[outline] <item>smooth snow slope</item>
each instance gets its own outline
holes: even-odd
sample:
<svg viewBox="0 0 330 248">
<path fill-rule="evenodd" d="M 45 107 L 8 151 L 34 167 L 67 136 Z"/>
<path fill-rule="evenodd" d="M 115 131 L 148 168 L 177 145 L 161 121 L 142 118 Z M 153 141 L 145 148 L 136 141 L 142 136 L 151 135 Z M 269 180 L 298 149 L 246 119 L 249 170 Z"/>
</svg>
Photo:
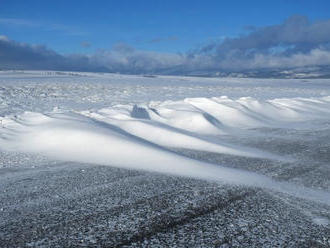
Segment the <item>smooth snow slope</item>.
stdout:
<svg viewBox="0 0 330 248">
<path fill-rule="evenodd" d="M 285 162 L 292 162 L 295 158 L 243 145 L 233 144 L 223 141 L 222 137 L 231 136 L 248 136 L 250 130 L 263 128 L 322 129 L 330 120 L 329 81 L 316 81 L 316 85 L 301 83 L 294 81 L 280 82 L 280 91 L 285 86 L 292 95 L 295 90 L 303 96 L 275 98 L 279 92 L 273 93 L 275 81 L 260 83 L 263 89 L 254 88 L 255 83 L 241 81 L 226 83 L 212 79 L 198 79 L 174 77 L 163 77 L 144 84 L 149 79 L 144 77 L 93 74 L 44 76 L 40 71 L 20 74 L 8 73 L 3 75 L 2 100 L 3 114 L 0 118 L 0 150 L 41 154 L 57 159 L 90 163 L 145 170 L 171 174 L 267 188 L 304 198 L 330 204 L 330 193 L 319 190 L 313 190 L 287 183 L 280 183 L 260 174 L 199 161 L 172 152 L 168 148 L 179 148 L 245 157 L 260 158 Z M 177 100 L 171 95 L 167 97 L 173 100 L 157 101 L 161 94 L 172 94 L 179 86 L 187 88 L 187 94 L 199 92 L 203 97 L 194 97 Z M 216 96 L 219 92 L 210 93 L 210 89 L 221 87 L 226 90 L 228 84 L 239 89 L 242 97 Z M 155 98 L 150 101 L 138 101 L 133 97 L 151 90 Z M 77 82 L 70 82 L 71 77 L 84 81 L 83 88 L 74 89 Z M 254 92 L 259 93 L 255 98 L 245 94 Z M 94 98 L 88 96 L 90 88 L 94 90 Z M 31 88 L 39 93 L 31 97 Z M 126 96 L 116 96 L 118 89 Z M 104 91 L 110 90 L 111 95 L 104 96 Z M 118 79 L 125 84 L 113 83 Z M 170 80 L 170 84 L 164 85 L 165 80 Z M 100 79 L 102 84 L 92 83 Z M 208 89 L 207 98 L 204 89 Z M 46 79 L 46 83 L 39 82 Z M 290 87 L 291 82 L 296 85 Z"/>
</svg>

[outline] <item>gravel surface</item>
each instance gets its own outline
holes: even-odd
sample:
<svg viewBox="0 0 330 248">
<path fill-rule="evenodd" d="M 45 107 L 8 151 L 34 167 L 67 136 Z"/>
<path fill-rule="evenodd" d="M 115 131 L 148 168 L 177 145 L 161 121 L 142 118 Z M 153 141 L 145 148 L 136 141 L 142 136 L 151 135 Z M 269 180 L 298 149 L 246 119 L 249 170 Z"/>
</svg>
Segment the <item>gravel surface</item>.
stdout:
<svg viewBox="0 0 330 248">
<path fill-rule="evenodd" d="M 24 167 L 11 170 L 3 167 L 0 171 L 0 247 L 151 247 L 330 247 L 330 207 L 260 189 L 214 183 L 198 180 L 116 168 L 83 164 L 58 162 L 51 165 L 32 168 Z"/>
</svg>

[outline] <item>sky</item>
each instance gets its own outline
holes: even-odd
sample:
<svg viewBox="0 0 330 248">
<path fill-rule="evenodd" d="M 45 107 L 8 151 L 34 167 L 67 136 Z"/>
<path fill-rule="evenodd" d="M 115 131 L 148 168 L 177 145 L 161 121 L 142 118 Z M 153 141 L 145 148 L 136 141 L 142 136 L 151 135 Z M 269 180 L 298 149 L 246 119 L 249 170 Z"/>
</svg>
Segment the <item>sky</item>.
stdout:
<svg viewBox="0 0 330 248">
<path fill-rule="evenodd" d="M 108 70 L 126 73 L 153 72 L 170 72 L 183 73 L 193 70 L 206 71 L 251 69 L 264 67 L 292 66 L 296 63 L 300 66 L 326 64 L 330 61 L 329 51 L 330 33 L 330 1 L 326 0 L 307 1 L 303 0 L 250 1 L 242 0 L 223 1 L 217 0 L 179 0 L 123 0 L 119 1 L 109 0 L 81 1 L 0 0 L 0 66 L 7 68 L 11 67 L 32 69 L 79 70 Z"/>
</svg>

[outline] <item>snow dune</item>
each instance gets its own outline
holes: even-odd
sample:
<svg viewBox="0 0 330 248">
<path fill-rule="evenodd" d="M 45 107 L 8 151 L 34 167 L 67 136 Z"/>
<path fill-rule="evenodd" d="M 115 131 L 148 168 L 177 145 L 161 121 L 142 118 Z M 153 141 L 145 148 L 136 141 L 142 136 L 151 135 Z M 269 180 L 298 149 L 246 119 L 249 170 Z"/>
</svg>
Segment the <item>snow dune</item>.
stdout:
<svg viewBox="0 0 330 248">
<path fill-rule="evenodd" d="M 231 145 L 221 141 L 221 135 L 232 134 L 256 127 L 268 127 L 295 126 L 303 124 L 313 125 L 309 121 L 330 119 L 330 97 L 312 98 L 291 98 L 260 101 L 249 97 L 236 100 L 225 97 L 212 98 L 191 98 L 180 101 L 152 102 L 139 105 L 119 105 L 104 109 L 73 112 L 64 112 L 54 111 L 50 113 L 44 113 L 26 112 L 20 115 L 10 115 L 0 118 L 0 146 L 3 150 L 39 153 L 58 159 L 145 170 L 190 177 L 268 188 L 300 197 L 314 200 L 330 204 L 330 194 L 326 192 L 299 187 L 288 183 L 279 183 L 265 176 L 254 173 L 201 162 L 177 154 L 168 150 L 167 147 L 182 148 L 228 154 L 246 157 L 254 157 L 281 160 L 287 159 L 279 156 L 255 149 Z"/>
</svg>

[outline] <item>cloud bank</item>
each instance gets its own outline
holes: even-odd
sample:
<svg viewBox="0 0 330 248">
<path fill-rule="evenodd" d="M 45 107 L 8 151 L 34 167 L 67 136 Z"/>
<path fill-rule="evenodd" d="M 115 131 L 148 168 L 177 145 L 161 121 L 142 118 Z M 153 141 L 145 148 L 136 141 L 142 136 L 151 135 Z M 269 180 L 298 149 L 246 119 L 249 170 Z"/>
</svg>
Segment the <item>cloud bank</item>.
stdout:
<svg viewBox="0 0 330 248">
<path fill-rule="evenodd" d="M 314 65 L 326 65 L 330 64 L 330 20 L 320 21 L 312 23 L 305 16 L 293 16 L 285 20 L 282 24 L 253 29 L 253 31 L 247 35 L 236 38 L 227 38 L 221 44 L 214 43 L 203 47 L 197 51 L 192 52 L 192 56 L 197 53 L 212 57 L 213 62 L 221 68 L 235 70 L 248 69 L 290 67 Z"/>
<path fill-rule="evenodd" d="M 98 66 L 92 64 L 87 56 L 79 55 L 80 54 L 64 56 L 59 54 L 52 50 L 40 45 L 32 45 L 24 43 L 21 43 L 10 40 L 5 36 L 0 36 L 0 69 L 10 69 L 53 70 L 93 71 L 107 70 L 106 68 L 102 68 Z"/>
<path fill-rule="evenodd" d="M 0 69 L 36 69 L 59 70 L 90 71 L 103 71 L 138 74 L 145 73 L 178 74 L 183 74 L 194 72 L 236 71 L 261 69 L 294 68 L 298 67 L 330 65 L 330 20 L 325 20 L 314 22 L 309 21 L 307 17 L 301 16 L 292 16 L 280 24 L 258 28 L 253 27 L 248 34 L 233 38 L 227 38 L 219 42 L 215 42 L 190 51 L 184 54 L 163 53 L 137 50 L 127 44 L 118 44 L 109 50 L 100 50 L 91 55 L 61 55 L 43 46 L 37 46 L 13 41 L 4 36 L 0 36 Z"/>
</svg>

